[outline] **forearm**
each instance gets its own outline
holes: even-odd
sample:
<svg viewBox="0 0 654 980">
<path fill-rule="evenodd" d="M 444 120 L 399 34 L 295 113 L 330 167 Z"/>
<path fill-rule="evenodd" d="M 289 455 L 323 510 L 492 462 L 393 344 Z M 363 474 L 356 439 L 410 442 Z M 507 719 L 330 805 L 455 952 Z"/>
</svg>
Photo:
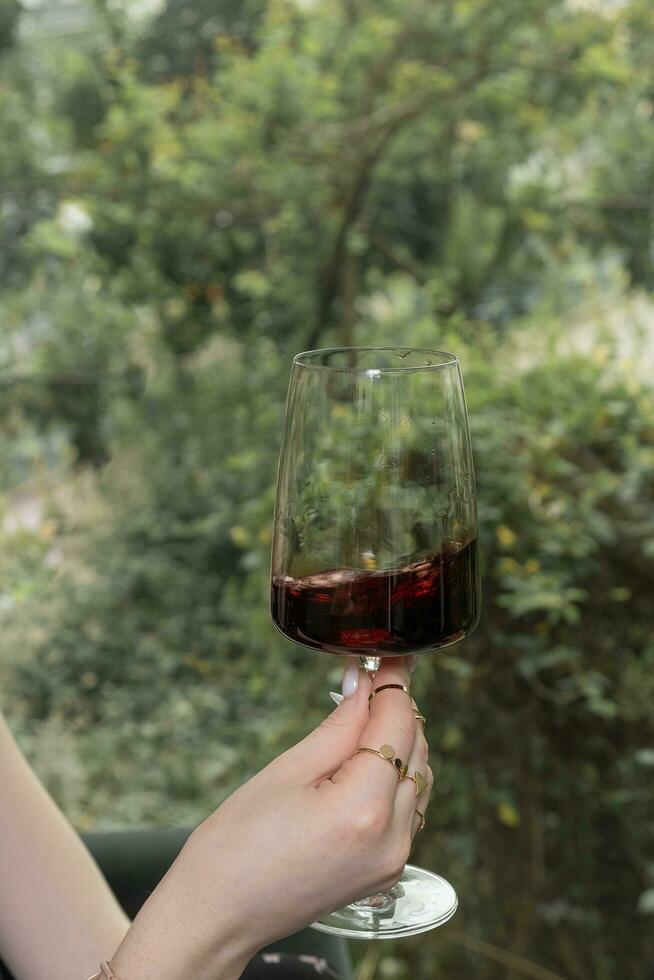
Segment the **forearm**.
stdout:
<svg viewBox="0 0 654 980">
<path fill-rule="evenodd" d="M 0 714 L 0 783 L 6 790 L 0 812 L 0 948 L 9 967 L 18 980 L 32 980 L 46 976 L 51 980 L 82 980 L 95 972 L 101 959 L 106 959 L 122 940 L 129 924 L 91 856 L 50 797 L 30 770 L 11 737 Z"/>
</svg>

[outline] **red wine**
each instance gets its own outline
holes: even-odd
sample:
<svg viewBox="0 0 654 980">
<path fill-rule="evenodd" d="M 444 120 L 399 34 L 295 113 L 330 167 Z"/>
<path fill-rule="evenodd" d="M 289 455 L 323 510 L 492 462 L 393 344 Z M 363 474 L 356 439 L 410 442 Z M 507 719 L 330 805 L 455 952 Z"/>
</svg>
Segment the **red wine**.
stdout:
<svg viewBox="0 0 654 980">
<path fill-rule="evenodd" d="M 375 572 L 347 569 L 336 569 L 297 578 L 277 576 L 272 583 L 272 617 L 281 632 L 296 642 L 337 653 L 374 653 L 380 656 L 405 655 L 433 650 L 454 642 L 470 632 L 477 620 L 479 600 L 476 539 L 465 545 L 452 541 L 437 555 L 391 571 Z"/>
</svg>

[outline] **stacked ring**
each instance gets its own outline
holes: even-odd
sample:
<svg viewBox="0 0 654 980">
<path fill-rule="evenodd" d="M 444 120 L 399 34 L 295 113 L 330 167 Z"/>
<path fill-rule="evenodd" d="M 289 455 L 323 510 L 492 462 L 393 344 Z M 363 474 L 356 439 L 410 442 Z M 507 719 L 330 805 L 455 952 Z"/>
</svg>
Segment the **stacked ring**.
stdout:
<svg viewBox="0 0 654 980">
<path fill-rule="evenodd" d="M 428 785 L 428 781 L 424 775 L 418 771 L 415 771 L 414 775 L 410 775 L 406 774 L 404 778 L 412 780 L 414 782 L 416 789 L 416 797 L 418 797 L 424 792 Z"/>
<path fill-rule="evenodd" d="M 355 756 L 362 752 L 367 752 L 378 756 L 391 764 L 395 770 L 399 781 L 406 777 L 408 768 L 399 757 L 396 757 L 394 747 L 388 744 L 383 744 L 379 750 L 367 747 L 359 747 L 354 754 Z"/>
<path fill-rule="evenodd" d="M 378 694 L 386 690 L 394 689 L 401 690 L 408 694 L 411 697 L 409 688 L 406 685 L 398 683 L 392 683 L 386 684 L 372 690 L 368 698 L 369 702 Z"/>
<path fill-rule="evenodd" d="M 414 715 L 415 719 L 420 721 L 424 724 L 426 724 L 426 717 L 420 713 L 415 702 L 410 693 L 409 689 L 406 685 L 398 683 L 392 683 L 390 684 L 386 684 L 372 690 L 368 699 L 370 703 L 376 695 L 386 690 L 401 690 L 407 694 L 408 694 L 412 701 L 412 705 L 414 709 Z"/>
</svg>

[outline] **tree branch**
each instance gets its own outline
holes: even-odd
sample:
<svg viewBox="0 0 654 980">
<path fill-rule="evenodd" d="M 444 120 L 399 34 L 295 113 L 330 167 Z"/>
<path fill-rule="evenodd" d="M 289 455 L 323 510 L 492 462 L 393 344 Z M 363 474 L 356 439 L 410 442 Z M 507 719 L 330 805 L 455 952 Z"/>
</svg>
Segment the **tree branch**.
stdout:
<svg viewBox="0 0 654 980">
<path fill-rule="evenodd" d="M 431 104 L 431 97 L 424 96 L 395 115 L 375 143 L 361 159 L 355 173 L 347 199 L 330 258 L 324 271 L 315 326 L 307 340 L 307 349 L 314 349 L 329 319 L 332 304 L 339 290 L 349 231 L 359 216 L 374 169 L 389 143 L 404 125 L 418 116 Z"/>
<path fill-rule="evenodd" d="M 493 961 L 509 968 L 532 980 L 565 980 L 567 979 L 536 963 L 510 951 L 473 936 L 461 930 L 450 927 L 444 934 L 443 938 L 472 951 L 480 954 Z"/>
<path fill-rule="evenodd" d="M 411 275 L 418 283 L 423 284 L 427 281 L 427 277 L 424 271 L 412 258 L 409 254 L 400 255 L 389 240 L 379 232 L 370 232 L 370 241 L 372 246 L 395 266 Z"/>
</svg>

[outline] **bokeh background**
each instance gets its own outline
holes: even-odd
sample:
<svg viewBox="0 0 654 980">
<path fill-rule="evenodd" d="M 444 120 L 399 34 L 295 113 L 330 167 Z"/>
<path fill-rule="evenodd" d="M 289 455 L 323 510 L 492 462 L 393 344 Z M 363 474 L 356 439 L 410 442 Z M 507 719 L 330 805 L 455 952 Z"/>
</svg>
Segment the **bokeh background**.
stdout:
<svg viewBox="0 0 654 980">
<path fill-rule="evenodd" d="M 26 754 L 78 829 L 195 824 L 246 778 L 325 716 L 341 663 L 287 643 L 272 627 L 267 609 L 270 532 L 283 405 L 291 357 L 297 350 L 341 344 L 424 345 L 458 352 L 466 384 L 479 488 L 485 612 L 476 635 L 439 656 L 423 658 L 413 678 L 439 774 L 427 831 L 416 840 L 415 860 L 445 873 L 460 891 L 461 909 L 448 927 L 408 941 L 356 947 L 359 980 L 522 980 L 649 980 L 654 974 L 654 615 L 654 30 L 651 0 L 215 0 L 22 0 L 0 0 L 0 700 Z"/>
</svg>

